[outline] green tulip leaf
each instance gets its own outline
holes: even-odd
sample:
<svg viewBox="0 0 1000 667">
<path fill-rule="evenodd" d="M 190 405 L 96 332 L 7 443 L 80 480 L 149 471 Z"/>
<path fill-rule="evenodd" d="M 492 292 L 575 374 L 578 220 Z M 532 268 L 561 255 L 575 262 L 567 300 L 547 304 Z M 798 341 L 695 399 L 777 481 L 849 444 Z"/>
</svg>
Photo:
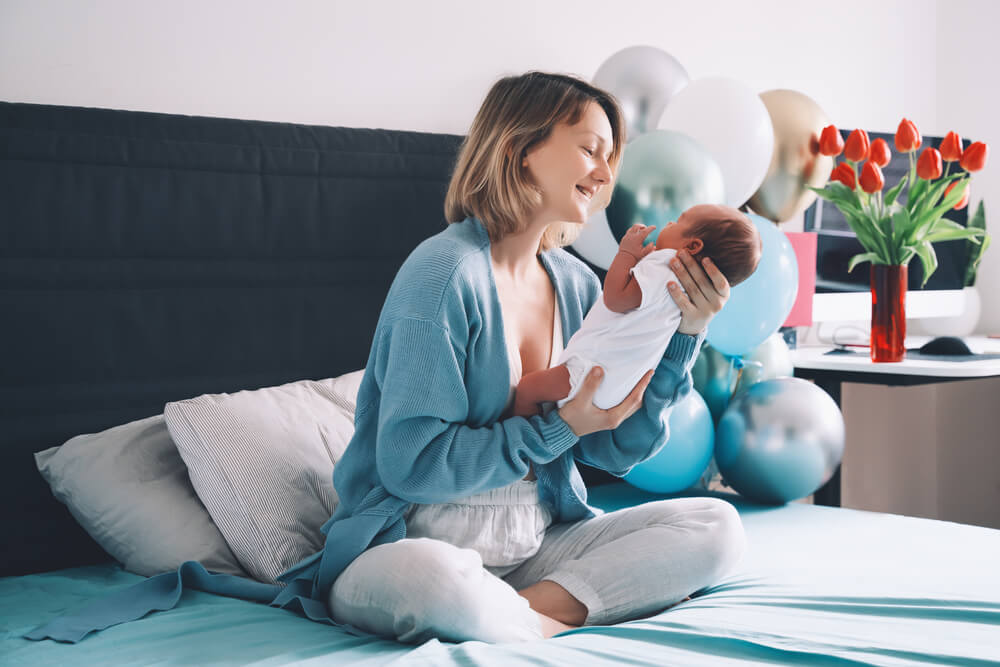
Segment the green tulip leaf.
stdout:
<svg viewBox="0 0 1000 667">
<path fill-rule="evenodd" d="M 898 255 L 901 244 L 913 234 L 914 223 L 910 216 L 909 212 L 906 208 L 902 208 L 893 213 L 892 220 L 894 229 L 893 234 L 893 247 Z"/>
<path fill-rule="evenodd" d="M 982 239 L 977 248 L 969 248 L 969 258 L 965 276 L 964 285 L 969 286 L 974 286 L 978 269 L 983 256 L 990 244 L 991 238 L 985 231 L 985 213 L 983 201 L 980 200 L 975 213 L 969 221 L 967 226 L 971 230 L 976 230 L 982 232 Z"/>
<path fill-rule="evenodd" d="M 848 269 L 848 273 L 852 272 L 856 265 L 863 262 L 881 263 L 880 258 L 876 253 L 868 252 L 855 255 L 849 260 Z"/>
<path fill-rule="evenodd" d="M 884 200 L 886 207 L 890 207 L 895 203 L 896 199 L 908 180 L 908 174 L 905 174 L 897 184 L 887 191 Z"/>
<path fill-rule="evenodd" d="M 927 281 L 936 270 L 938 263 L 935 251 L 931 243 L 926 241 L 916 246 L 916 254 L 920 259 L 924 270 L 923 281 L 920 286 L 925 285 Z"/>
</svg>

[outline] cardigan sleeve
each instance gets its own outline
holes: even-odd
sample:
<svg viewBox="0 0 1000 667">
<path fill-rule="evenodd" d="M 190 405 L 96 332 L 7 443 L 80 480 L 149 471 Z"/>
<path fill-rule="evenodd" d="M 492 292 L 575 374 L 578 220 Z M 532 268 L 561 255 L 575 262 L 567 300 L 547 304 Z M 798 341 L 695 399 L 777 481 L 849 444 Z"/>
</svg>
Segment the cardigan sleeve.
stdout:
<svg viewBox="0 0 1000 667">
<path fill-rule="evenodd" d="M 691 369 L 704 336 L 704 332 L 695 337 L 675 332 L 644 394 L 642 407 L 615 429 L 600 431 L 583 436 L 573 450 L 574 458 L 587 465 L 602 469 L 617 476 L 624 476 L 636 464 L 654 455 L 666 442 L 669 434 L 668 421 L 670 408 L 687 395 L 692 387 Z"/>
<path fill-rule="evenodd" d="M 464 382 L 465 347 L 460 335 L 456 341 L 447 328 L 433 321 L 412 317 L 403 317 L 383 326 L 376 337 L 375 378 L 381 393 L 380 400 L 369 409 L 378 409 L 375 454 L 377 472 L 386 491 L 411 503 L 439 503 L 512 483 L 528 474 L 529 462 L 543 464 L 554 460 L 578 442 L 578 438 L 556 411 L 530 418 L 512 417 L 481 428 L 468 426 L 469 400 Z"/>
</svg>

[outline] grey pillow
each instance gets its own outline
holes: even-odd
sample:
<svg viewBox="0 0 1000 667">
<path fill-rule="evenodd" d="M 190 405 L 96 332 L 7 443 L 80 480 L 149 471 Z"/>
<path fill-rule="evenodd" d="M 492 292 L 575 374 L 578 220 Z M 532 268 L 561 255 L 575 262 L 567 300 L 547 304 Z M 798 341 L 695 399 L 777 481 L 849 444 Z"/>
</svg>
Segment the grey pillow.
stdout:
<svg viewBox="0 0 1000 667">
<path fill-rule="evenodd" d="M 95 433 L 75 436 L 62 445 L 35 454 L 36 465 L 57 499 L 66 504 L 71 513 L 94 540 L 129 571 L 146 576 L 174 570 L 184 561 L 197 560 L 211 571 L 246 576 L 193 489 L 183 462 L 171 439 L 161 414 Z"/>
<path fill-rule="evenodd" d="M 164 412 L 167 426 L 189 471 L 192 484 L 241 565 L 257 580 L 273 583 L 280 573 L 323 547 L 321 527 L 332 514 L 338 501 L 332 482 L 333 468 L 353 434 L 356 397 L 363 370 L 336 378 L 316 381 L 304 380 L 278 386 L 226 394 L 209 394 L 166 404 Z"/>
</svg>

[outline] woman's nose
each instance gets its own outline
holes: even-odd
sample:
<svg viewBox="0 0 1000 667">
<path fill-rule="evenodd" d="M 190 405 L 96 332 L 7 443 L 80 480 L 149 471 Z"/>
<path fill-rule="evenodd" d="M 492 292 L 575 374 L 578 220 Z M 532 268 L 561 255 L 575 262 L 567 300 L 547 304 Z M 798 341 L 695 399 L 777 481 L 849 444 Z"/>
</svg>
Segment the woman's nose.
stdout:
<svg viewBox="0 0 1000 667">
<path fill-rule="evenodd" d="M 603 184 L 610 182 L 612 175 L 610 165 L 605 161 L 601 161 L 593 173 L 594 178 Z"/>
</svg>

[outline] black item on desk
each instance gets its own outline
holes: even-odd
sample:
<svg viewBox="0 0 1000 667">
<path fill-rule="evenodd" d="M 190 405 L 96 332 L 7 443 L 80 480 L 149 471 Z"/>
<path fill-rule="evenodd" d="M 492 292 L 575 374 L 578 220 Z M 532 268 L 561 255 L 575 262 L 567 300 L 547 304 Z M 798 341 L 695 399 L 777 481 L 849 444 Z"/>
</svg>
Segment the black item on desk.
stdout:
<svg viewBox="0 0 1000 667">
<path fill-rule="evenodd" d="M 952 356 L 961 355 L 968 355 L 972 354 L 971 350 L 962 339 L 952 336 L 941 336 L 933 339 L 919 348 L 920 353 L 926 355 L 948 355 Z"/>
</svg>

